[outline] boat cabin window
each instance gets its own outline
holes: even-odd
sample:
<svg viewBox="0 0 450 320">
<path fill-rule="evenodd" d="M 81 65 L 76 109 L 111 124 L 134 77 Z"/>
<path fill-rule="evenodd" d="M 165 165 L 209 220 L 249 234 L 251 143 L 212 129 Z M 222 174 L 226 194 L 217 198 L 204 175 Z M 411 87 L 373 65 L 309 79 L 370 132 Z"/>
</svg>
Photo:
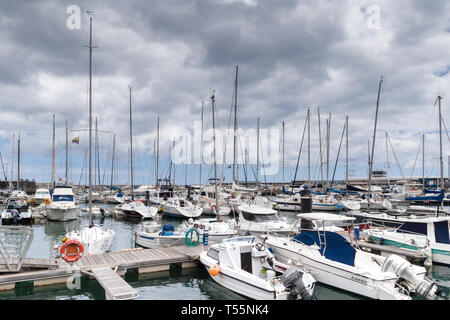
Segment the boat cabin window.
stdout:
<svg viewBox="0 0 450 320">
<path fill-rule="evenodd" d="M 259 222 L 277 221 L 281 220 L 280 219 L 277 213 L 271 214 L 253 214 L 243 211 L 242 212 L 243 218 L 248 221 Z"/>
<path fill-rule="evenodd" d="M 406 222 L 397 229 L 400 230 L 417 234 L 427 235 L 427 225 L 426 223 Z"/>
<path fill-rule="evenodd" d="M 6 208 L 9 211 L 13 209 L 16 209 L 20 211 L 20 212 L 29 210 L 28 209 L 28 205 L 26 201 L 27 200 L 19 199 L 18 199 L 14 201 L 9 201 Z"/>
<path fill-rule="evenodd" d="M 240 254 L 241 256 L 241 269 L 250 273 L 252 273 L 252 263 L 251 250 L 251 246 L 243 246 L 242 245 Z"/>
<path fill-rule="evenodd" d="M 219 252 L 218 250 L 214 248 L 210 248 L 208 251 L 207 256 L 208 256 L 218 261 L 219 261 Z"/>
<path fill-rule="evenodd" d="M 53 200 L 54 202 L 61 201 L 74 201 L 73 195 L 53 195 Z"/>
<path fill-rule="evenodd" d="M 438 243 L 450 244 L 449 233 L 448 221 L 443 221 L 439 222 L 434 222 L 435 234 L 435 241 Z"/>
<path fill-rule="evenodd" d="M 202 196 L 206 196 L 206 192 L 203 191 L 203 193 L 202 191 L 200 195 Z"/>
<path fill-rule="evenodd" d="M 46 191 L 37 191 L 36 194 L 39 195 L 47 195 L 50 193 Z"/>
</svg>

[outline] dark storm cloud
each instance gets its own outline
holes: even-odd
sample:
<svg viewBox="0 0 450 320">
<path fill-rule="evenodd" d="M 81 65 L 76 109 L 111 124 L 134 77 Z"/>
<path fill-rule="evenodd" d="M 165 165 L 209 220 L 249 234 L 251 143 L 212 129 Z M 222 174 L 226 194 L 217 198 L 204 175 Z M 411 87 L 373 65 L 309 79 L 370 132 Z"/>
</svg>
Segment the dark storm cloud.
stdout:
<svg viewBox="0 0 450 320">
<path fill-rule="evenodd" d="M 118 149 L 125 160 L 128 146 L 128 84 L 133 86 L 134 129 L 137 147 L 147 158 L 152 152 L 157 114 L 161 117 L 162 146 L 166 155 L 171 133 L 177 126 L 192 130 L 193 121 L 200 121 L 201 103 L 204 99 L 210 123 L 210 95 L 215 89 L 217 105 L 217 122 L 223 127 L 227 127 L 232 97 L 235 65 L 239 65 L 239 128 L 256 128 L 256 117 L 261 116 L 261 127 L 280 128 L 282 120 L 286 121 L 288 163 L 295 166 L 301 132 L 307 107 L 312 107 L 313 152 L 317 153 L 317 106 L 321 107 L 322 121 L 332 112 L 332 159 L 336 153 L 345 116 L 350 116 L 351 164 L 362 167 L 366 166 L 367 140 L 371 139 L 379 75 L 384 74 L 382 92 L 376 162 L 382 167 L 383 157 L 383 130 L 389 131 L 403 165 L 409 165 L 416 151 L 421 132 L 433 132 L 436 122 L 425 117 L 437 116 L 432 106 L 437 92 L 447 90 L 449 77 L 446 71 L 450 64 L 445 55 L 448 50 L 449 9 L 446 1 L 434 1 L 432 5 L 422 1 L 349 1 L 343 2 L 321 1 L 196 0 L 134 1 L 4 1 L 0 6 L 0 59 L 0 107 L 3 113 L 0 132 L 5 150 L 10 150 L 7 140 L 20 128 L 25 133 L 24 148 L 37 157 L 47 157 L 51 143 L 51 125 L 52 111 L 56 113 L 59 146 L 64 143 L 64 123 L 67 119 L 71 129 L 86 128 L 87 113 L 88 55 L 88 18 L 84 13 L 80 30 L 69 30 L 66 26 L 68 5 L 78 5 L 82 11 L 95 10 L 93 68 L 94 84 L 93 105 L 101 130 L 116 132 Z M 371 4 L 381 8 L 381 30 L 371 30 L 365 25 L 369 15 L 366 10 Z M 102 149 L 108 149 L 110 142 L 105 136 Z M 31 147 L 40 143 L 45 146 L 36 150 Z"/>
</svg>

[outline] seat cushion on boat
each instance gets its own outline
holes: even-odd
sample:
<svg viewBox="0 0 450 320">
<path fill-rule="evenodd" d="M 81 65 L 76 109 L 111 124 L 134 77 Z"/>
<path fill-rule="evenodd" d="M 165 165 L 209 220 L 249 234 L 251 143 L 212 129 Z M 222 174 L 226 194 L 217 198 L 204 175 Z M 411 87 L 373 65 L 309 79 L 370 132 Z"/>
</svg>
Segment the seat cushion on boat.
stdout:
<svg viewBox="0 0 450 320">
<path fill-rule="evenodd" d="M 314 244 L 314 243 L 321 248 L 318 251 L 328 259 L 351 266 L 354 266 L 354 262 L 356 250 L 345 238 L 335 232 L 325 231 L 325 236 L 323 231 L 320 231 L 320 236 L 322 240 L 319 239 L 319 232 L 315 231 L 304 231 L 298 235 L 293 238 L 293 241 L 301 242 L 308 246 Z"/>
</svg>

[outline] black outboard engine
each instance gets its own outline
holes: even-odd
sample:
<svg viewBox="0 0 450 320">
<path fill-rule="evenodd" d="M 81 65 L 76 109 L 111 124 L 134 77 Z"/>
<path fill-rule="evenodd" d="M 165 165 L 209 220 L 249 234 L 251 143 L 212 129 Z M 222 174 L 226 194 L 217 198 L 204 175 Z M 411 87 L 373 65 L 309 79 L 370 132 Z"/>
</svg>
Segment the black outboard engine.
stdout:
<svg viewBox="0 0 450 320">
<path fill-rule="evenodd" d="M 21 219 L 20 215 L 20 212 L 16 209 L 15 208 L 11 210 L 11 216 L 14 223 L 19 223 L 17 222 Z"/>
<path fill-rule="evenodd" d="M 293 300 L 317 300 L 316 296 L 313 294 L 316 281 L 310 274 L 302 272 L 298 268 L 294 267 L 289 267 L 284 273 L 282 277 L 282 282 L 285 287 L 290 293 L 289 298 Z"/>
</svg>

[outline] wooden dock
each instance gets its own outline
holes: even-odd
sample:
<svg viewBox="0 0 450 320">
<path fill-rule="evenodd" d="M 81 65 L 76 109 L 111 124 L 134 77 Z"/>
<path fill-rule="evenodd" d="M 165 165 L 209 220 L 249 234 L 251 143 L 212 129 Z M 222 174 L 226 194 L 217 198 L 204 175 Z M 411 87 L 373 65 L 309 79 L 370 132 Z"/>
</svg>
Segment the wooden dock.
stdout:
<svg viewBox="0 0 450 320">
<path fill-rule="evenodd" d="M 128 249 L 117 252 L 111 252 L 95 255 L 87 255 L 72 265 L 59 258 L 51 259 L 44 259 L 28 258 L 24 259 L 23 264 L 22 271 L 15 273 L 0 274 L 0 290 L 13 290 L 18 282 L 32 282 L 34 287 L 63 283 L 67 283 L 75 272 L 79 272 L 90 275 L 92 278 L 96 278 L 105 289 L 105 293 L 110 299 L 129 297 L 133 297 L 133 293 L 130 289 L 131 287 L 118 280 L 111 272 L 116 271 L 118 275 L 124 276 L 128 268 L 135 270 L 139 273 L 148 273 L 162 271 L 167 271 L 174 267 L 179 268 L 183 268 L 196 267 L 199 254 L 210 247 L 200 245 L 195 247 L 178 246 L 154 249 Z M 109 268 L 110 272 L 105 268 Z"/>
</svg>

